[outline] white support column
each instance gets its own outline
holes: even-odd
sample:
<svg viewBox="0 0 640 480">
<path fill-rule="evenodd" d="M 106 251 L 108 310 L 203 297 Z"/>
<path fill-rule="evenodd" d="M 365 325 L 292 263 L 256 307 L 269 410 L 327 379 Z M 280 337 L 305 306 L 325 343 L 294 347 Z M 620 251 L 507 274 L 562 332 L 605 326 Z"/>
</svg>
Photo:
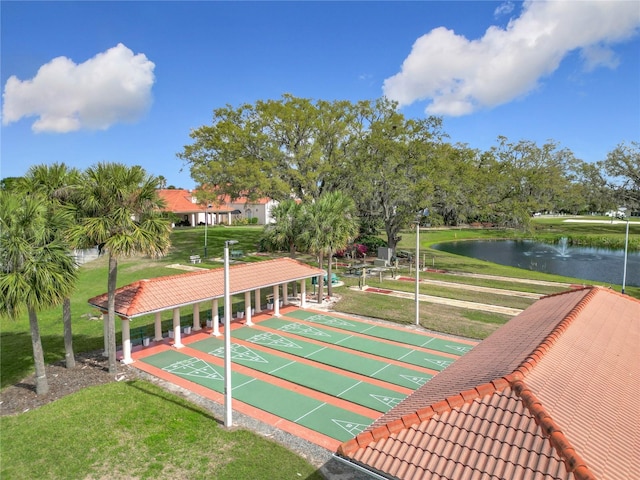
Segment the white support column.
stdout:
<svg viewBox="0 0 640 480">
<path fill-rule="evenodd" d="M 174 343 L 174 347 L 178 349 L 184 346 L 181 342 L 181 337 L 180 314 L 180 308 L 173 308 L 173 323 Z"/>
<path fill-rule="evenodd" d="M 245 325 L 249 326 L 253 326 L 251 308 L 252 310 L 251 301 L 251 293 L 252 292 L 249 291 L 245 292 L 245 316 L 246 320 Z"/>
<path fill-rule="evenodd" d="M 155 314 L 154 329 L 154 341 L 158 342 L 163 340 L 162 331 L 162 325 L 161 312 L 156 312 Z"/>
<path fill-rule="evenodd" d="M 300 307 L 304 309 L 307 307 L 306 302 L 306 280 L 304 279 L 302 280 L 301 281 L 301 298 Z"/>
<path fill-rule="evenodd" d="M 199 304 L 197 303 L 193 305 L 193 323 L 192 327 L 194 332 L 197 331 L 201 330 L 200 317 L 200 313 Z"/>
<path fill-rule="evenodd" d="M 133 363 L 133 360 L 131 354 L 130 324 L 129 320 L 121 317 L 122 333 L 123 356 L 122 363 L 125 364 L 129 364 Z"/>
<path fill-rule="evenodd" d="M 280 316 L 279 307 L 279 285 L 274 285 L 273 288 L 273 296 L 274 314 L 275 318 Z"/>
<path fill-rule="evenodd" d="M 288 282 L 286 282 L 282 284 L 283 298 L 283 306 L 287 306 L 288 304 Z"/>
<path fill-rule="evenodd" d="M 218 298 L 212 300 L 212 335 L 217 337 L 222 335 L 219 330 L 219 313 Z"/>
<path fill-rule="evenodd" d="M 254 291 L 254 304 L 255 312 L 256 314 L 261 312 L 261 290 L 262 289 L 258 288 Z"/>
</svg>

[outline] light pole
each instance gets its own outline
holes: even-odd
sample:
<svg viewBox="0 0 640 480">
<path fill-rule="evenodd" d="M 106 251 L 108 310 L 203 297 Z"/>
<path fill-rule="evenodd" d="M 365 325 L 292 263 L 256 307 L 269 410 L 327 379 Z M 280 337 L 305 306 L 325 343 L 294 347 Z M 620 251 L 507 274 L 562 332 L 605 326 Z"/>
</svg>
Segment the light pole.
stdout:
<svg viewBox="0 0 640 480">
<path fill-rule="evenodd" d="M 623 295 L 625 293 L 626 275 L 627 266 L 628 248 L 629 225 L 629 219 L 627 219 L 626 230 L 625 240 L 624 259 L 623 274 L 622 289 L 621 291 Z"/>
<path fill-rule="evenodd" d="M 207 254 L 207 236 L 208 216 L 208 208 L 212 207 L 210 205 L 206 205 L 205 208 L 205 229 L 204 250 L 204 258 L 206 262 Z"/>
<path fill-rule="evenodd" d="M 225 400 L 225 416 L 224 423 L 225 427 L 232 427 L 232 393 L 231 370 L 231 334 L 230 329 L 231 309 L 229 277 L 229 245 L 237 244 L 238 242 L 234 240 L 226 240 L 224 250 L 224 323 L 225 327 L 224 354 L 225 388 L 224 386 Z"/>
<path fill-rule="evenodd" d="M 419 238 L 420 228 L 421 219 L 429 214 L 429 210 L 425 208 L 425 209 L 419 212 L 416 222 L 416 265 L 415 294 L 415 324 L 420 325 L 420 314 L 419 291 L 419 252 L 420 242 Z"/>
</svg>

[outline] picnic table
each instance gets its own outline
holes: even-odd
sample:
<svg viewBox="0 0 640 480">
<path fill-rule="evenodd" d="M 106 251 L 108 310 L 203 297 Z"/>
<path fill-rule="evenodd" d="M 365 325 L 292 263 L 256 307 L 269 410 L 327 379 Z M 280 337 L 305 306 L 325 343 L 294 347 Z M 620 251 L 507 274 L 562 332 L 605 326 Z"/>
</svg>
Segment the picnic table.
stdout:
<svg viewBox="0 0 640 480">
<path fill-rule="evenodd" d="M 367 264 L 354 264 L 356 265 L 351 265 L 347 267 L 347 272 L 348 274 L 357 275 L 361 275 L 363 269 L 366 269 L 366 273 L 370 273 L 371 271 L 371 265 Z"/>
<path fill-rule="evenodd" d="M 192 255 L 189 257 L 190 263 L 194 264 L 199 263 L 201 263 L 201 259 L 200 255 Z"/>
</svg>

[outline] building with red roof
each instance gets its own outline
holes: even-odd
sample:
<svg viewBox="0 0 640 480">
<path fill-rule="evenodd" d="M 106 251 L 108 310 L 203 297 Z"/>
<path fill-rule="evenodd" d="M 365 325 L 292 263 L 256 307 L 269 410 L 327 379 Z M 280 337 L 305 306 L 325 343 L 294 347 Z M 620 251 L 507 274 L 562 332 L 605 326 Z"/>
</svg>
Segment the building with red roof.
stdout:
<svg viewBox="0 0 640 480">
<path fill-rule="evenodd" d="M 638 479 L 640 463 L 640 301 L 605 288 L 588 287 L 545 297 L 508 322 L 468 353 L 380 418 L 363 433 L 341 445 L 335 459 L 375 478 L 402 479 Z"/>
</svg>

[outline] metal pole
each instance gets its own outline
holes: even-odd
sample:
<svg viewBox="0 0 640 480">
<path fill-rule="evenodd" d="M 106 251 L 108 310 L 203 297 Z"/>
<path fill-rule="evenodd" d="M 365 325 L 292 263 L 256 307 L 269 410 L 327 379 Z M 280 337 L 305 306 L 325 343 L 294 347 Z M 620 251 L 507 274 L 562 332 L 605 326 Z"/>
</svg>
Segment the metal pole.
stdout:
<svg viewBox="0 0 640 480">
<path fill-rule="evenodd" d="M 622 294 L 626 293 L 625 292 L 626 278 L 627 263 L 628 249 L 629 224 L 629 220 L 627 218 L 626 231 L 625 240 L 624 261 L 623 273 L 622 290 Z"/>
<path fill-rule="evenodd" d="M 205 229 L 204 248 L 204 259 L 206 262 L 207 256 L 207 236 L 208 216 L 208 208 L 205 208 Z"/>
<path fill-rule="evenodd" d="M 225 397 L 225 414 L 224 423 L 225 427 L 232 427 L 232 402 L 231 361 L 231 333 L 230 329 L 231 309 L 229 271 L 229 245 L 239 243 L 236 241 L 229 240 L 225 241 L 224 254 L 224 318 L 225 330 L 224 353 L 224 361 L 225 383 L 224 391 Z"/>
<path fill-rule="evenodd" d="M 416 224 L 416 269 L 415 292 L 415 324 L 419 325 L 420 316 L 419 303 L 419 241 L 420 225 L 419 220 Z"/>
</svg>

